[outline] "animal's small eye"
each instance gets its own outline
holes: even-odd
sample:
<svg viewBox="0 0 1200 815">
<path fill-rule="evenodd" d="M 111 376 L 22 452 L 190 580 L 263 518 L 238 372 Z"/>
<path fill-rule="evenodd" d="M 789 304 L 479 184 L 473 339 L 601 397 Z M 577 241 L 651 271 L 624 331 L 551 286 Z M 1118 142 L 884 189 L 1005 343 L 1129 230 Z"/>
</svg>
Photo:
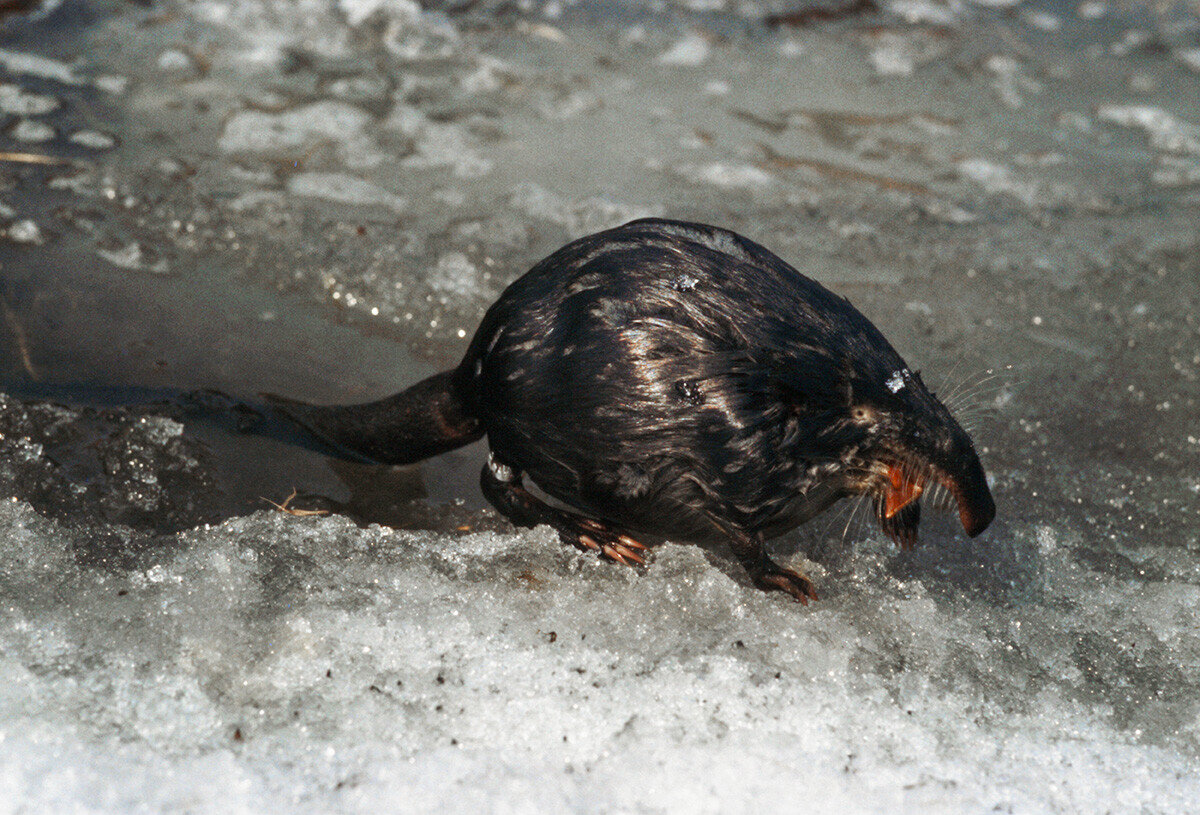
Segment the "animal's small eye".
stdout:
<svg viewBox="0 0 1200 815">
<path fill-rule="evenodd" d="M 863 406 L 855 406 L 852 411 L 852 415 L 855 420 L 859 422 L 868 422 L 874 419 L 873 411 Z"/>
</svg>

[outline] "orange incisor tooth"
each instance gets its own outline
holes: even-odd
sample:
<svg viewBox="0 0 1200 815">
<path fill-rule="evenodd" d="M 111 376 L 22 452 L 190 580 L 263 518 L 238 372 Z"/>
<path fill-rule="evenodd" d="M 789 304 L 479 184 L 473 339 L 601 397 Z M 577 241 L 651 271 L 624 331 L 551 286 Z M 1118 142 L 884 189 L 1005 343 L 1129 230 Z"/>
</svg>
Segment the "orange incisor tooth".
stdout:
<svg viewBox="0 0 1200 815">
<path fill-rule="evenodd" d="M 889 519 L 906 506 L 919 497 L 923 490 L 922 484 L 907 479 L 903 470 L 895 465 L 890 465 L 888 471 L 891 487 L 886 496 L 885 503 L 885 517 Z"/>
</svg>

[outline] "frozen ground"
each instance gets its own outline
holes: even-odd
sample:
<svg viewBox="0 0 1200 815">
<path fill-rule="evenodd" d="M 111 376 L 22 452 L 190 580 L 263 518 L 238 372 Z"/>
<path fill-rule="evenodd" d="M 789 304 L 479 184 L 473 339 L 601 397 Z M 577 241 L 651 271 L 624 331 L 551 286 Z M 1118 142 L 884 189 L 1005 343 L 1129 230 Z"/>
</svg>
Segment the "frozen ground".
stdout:
<svg viewBox="0 0 1200 815">
<path fill-rule="evenodd" d="M 882 2 L 803 8 L 780 2 L 410 4 L 404 0 L 87 4 L 67 0 L 0 21 L 0 308 L 0 699 L 0 812 L 1118 812 L 1177 813 L 1200 810 L 1200 29 L 1195 5 Z M 485 507 L 475 487 L 479 446 L 406 470 L 351 466 L 235 431 L 236 417 L 178 393 L 201 388 L 349 401 L 383 395 L 457 359 L 487 304 L 507 282 L 568 238 L 651 212 L 724 224 L 750 235 L 855 301 L 969 419 L 994 482 L 999 518 L 981 538 L 966 541 L 947 518 L 924 523 L 922 548 L 903 555 L 847 508 L 776 542 L 817 580 L 824 599 L 808 608 L 752 589 L 724 552 L 666 544 L 641 573 L 566 552 L 545 530 L 516 534 Z M 294 487 L 329 516 L 296 517 L 269 510 Z"/>
</svg>

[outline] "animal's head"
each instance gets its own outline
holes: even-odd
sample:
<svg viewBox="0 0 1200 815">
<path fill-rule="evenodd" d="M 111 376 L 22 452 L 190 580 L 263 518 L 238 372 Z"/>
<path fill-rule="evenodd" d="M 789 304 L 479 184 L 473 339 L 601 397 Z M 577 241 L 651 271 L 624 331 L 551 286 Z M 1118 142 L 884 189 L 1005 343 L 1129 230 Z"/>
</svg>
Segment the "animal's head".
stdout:
<svg viewBox="0 0 1200 815">
<path fill-rule="evenodd" d="M 882 529 L 903 547 L 911 547 L 916 541 L 922 495 L 942 488 L 954 500 L 965 532 L 972 537 L 982 532 L 994 518 L 995 508 L 983 469 L 971 438 L 941 401 L 926 387 L 918 372 L 911 371 L 880 335 L 870 330 L 870 336 L 850 339 L 871 342 L 871 352 L 840 359 L 827 357 L 819 362 L 791 401 L 801 421 L 808 421 L 810 428 L 820 427 L 816 458 L 836 459 L 846 492 L 874 496 Z"/>
<path fill-rule="evenodd" d="M 859 490 L 876 496 L 882 529 L 905 547 L 915 544 L 919 514 L 919 497 L 934 485 L 941 485 L 955 501 L 964 530 L 971 538 L 982 532 L 994 518 L 996 508 L 972 439 L 940 400 L 924 385 L 919 373 L 901 365 L 876 381 L 854 383 L 849 391 L 851 420 L 866 432 L 867 443 L 859 450 L 865 465 Z"/>
</svg>

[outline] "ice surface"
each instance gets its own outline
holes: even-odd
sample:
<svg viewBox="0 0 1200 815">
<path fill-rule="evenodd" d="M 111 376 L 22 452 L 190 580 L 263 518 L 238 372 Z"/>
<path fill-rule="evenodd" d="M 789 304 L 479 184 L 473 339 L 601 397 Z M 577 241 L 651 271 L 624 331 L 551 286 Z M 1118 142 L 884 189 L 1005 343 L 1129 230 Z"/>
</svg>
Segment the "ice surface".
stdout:
<svg viewBox="0 0 1200 815">
<path fill-rule="evenodd" d="M 202 0 L 192 3 L 91 5 L 86 21 L 58 13 L 18 21 L 0 54 L 4 205 L 0 205 L 0 363 L 0 444 L 0 810 L 139 812 L 1190 812 L 1200 809 L 1200 265 L 1195 7 L 893 1 L 876 13 L 768 25 L 763 15 L 795 10 L 794 3 L 413 3 L 402 0 Z M 998 500 L 996 524 L 972 541 L 931 511 L 915 552 L 895 552 L 858 504 L 831 513 L 774 543 L 776 556 L 812 574 L 823 599 L 807 607 L 754 590 L 724 550 L 665 543 L 644 571 L 616 567 L 563 548 L 546 529 L 515 532 L 478 495 L 479 445 L 408 469 L 350 466 L 204 424 L 177 399 L 124 408 L 129 387 L 222 388 L 348 402 L 380 396 L 456 362 L 482 314 L 506 283 L 567 240 L 649 214 L 731 225 L 854 300 L 972 428 Z M 296 486 L 305 517 L 268 510 Z"/>
</svg>

